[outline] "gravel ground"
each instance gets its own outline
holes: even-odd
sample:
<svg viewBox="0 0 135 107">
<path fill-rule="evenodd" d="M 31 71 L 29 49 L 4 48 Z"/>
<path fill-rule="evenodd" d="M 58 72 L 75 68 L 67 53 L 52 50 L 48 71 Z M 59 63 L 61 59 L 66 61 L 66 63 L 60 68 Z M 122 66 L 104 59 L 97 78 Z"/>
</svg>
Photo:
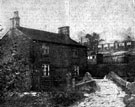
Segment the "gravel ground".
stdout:
<svg viewBox="0 0 135 107">
<path fill-rule="evenodd" d="M 101 90 L 95 93 L 87 94 L 84 95 L 88 97 L 86 98 L 82 101 L 76 103 L 75 105 L 71 106 L 72 107 L 126 107 L 125 102 L 124 104 L 123 100 L 126 94 L 124 91 L 113 82 L 110 80 L 106 79 L 98 80 L 100 79 L 96 80 L 98 85 L 101 87 Z"/>
</svg>

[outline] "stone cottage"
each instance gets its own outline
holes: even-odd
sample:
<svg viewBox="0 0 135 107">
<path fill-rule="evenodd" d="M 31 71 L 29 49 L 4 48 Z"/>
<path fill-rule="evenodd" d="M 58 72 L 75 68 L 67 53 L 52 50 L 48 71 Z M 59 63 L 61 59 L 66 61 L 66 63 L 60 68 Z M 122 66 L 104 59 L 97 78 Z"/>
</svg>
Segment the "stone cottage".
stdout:
<svg viewBox="0 0 135 107">
<path fill-rule="evenodd" d="M 86 47 L 81 45 L 75 41 L 70 38 L 70 33 L 69 26 L 66 26 L 58 28 L 58 33 L 54 33 L 45 31 L 22 27 L 20 25 L 20 20 L 19 16 L 18 11 L 14 11 L 14 17 L 10 19 L 12 23 L 12 27 L 11 28 L 3 37 L 1 41 L 1 49 L 2 55 L 0 59 L 1 59 L 1 64 L 14 63 L 13 65 L 16 65 L 14 69 L 17 73 L 25 70 L 27 72 L 24 72 L 28 78 L 28 79 L 32 81 L 29 83 L 33 89 L 39 88 L 47 86 L 47 87 L 53 84 L 52 81 L 61 81 L 65 80 L 65 76 L 69 71 L 73 76 L 77 77 L 81 77 L 85 72 L 87 64 L 87 49 Z"/>
</svg>

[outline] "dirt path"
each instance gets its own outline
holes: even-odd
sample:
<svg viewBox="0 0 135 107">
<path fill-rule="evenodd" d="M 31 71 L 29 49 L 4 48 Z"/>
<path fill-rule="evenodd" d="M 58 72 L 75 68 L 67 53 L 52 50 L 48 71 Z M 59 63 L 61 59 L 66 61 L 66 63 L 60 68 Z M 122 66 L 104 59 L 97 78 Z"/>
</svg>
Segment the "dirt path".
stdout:
<svg viewBox="0 0 135 107">
<path fill-rule="evenodd" d="M 102 88 L 101 89 L 99 92 L 88 94 L 86 94 L 87 98 L 83 101 L 81 102 L 79 102 L 75 105 L 71 107 L 125 107 L 125 104 L 123 102 L 123 97 L 125 96 L 125 92 L 121 90 L 121 88 L 116 85 L 116 84 L 111 81 L 106 79 L 101 79 L 103 80 L 96 80 L 98 85 Z"/>
</svg>

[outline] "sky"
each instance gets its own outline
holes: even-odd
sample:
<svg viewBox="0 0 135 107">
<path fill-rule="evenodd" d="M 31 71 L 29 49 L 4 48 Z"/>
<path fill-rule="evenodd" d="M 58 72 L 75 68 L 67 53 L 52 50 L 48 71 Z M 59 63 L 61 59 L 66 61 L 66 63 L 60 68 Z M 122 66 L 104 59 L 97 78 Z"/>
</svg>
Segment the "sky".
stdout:
<svg viewBox="0 0 135 107">
<path fill-rule="evenodd" d="M 0 27 L 4 28 L 3 32 L 0 33 L 2 36 L 9 29 L 10 23 L 10 18 L 13 17 L 13 12 L 15 11 L 19 11 L 19 15 L 21 19 L 20 24 L 21 26 L 30 28 L 43 30 L 53 32 L 58 32 L 58 27 L 66 26 L 70 26 L 70 35 L 72 39 L 78 40 L 78 34 L 79 36 L 81 31 L 84 34 L 91 33 L 95 32 L 99 34 L 101 38 L 106 40 L 108 42 L 115 40 L 123 40 L 128 35 L 132 36 L 134 39 L 135 31 L 135 1 L 133 0 L 0 0 Z"/>
</svg>

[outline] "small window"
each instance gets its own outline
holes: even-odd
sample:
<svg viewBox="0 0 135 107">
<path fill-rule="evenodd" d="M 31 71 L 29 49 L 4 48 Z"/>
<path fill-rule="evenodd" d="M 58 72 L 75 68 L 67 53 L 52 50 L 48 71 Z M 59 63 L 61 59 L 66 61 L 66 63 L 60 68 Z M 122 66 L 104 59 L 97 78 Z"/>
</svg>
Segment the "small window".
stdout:
<svg viewBox="0 0 135 107">
<path fill-rule="evenodd" d="M 110 44 L 110 47 L 114 47 L 114 44 Z"/>
<path fill-rule="evenodd" d="M 101 48 L 102 46 L 103 45 L 98 45 L 98 48 Z"/>
<path fill-rule="evenodd" d="M 78 57 L 78 50 L 74 49 L 73 52 L 73 57 Z"/>
<path fill-rule="evenodd" d="M 49 76 L 50 74 L 50 68 L 49 64 L 44 64 L 42 65 L 43 73 L 44 76 Z"/>
<path fill-rule="evenodd" d="M 90 59 L 93 59 L 93 56 L 90 56 Z"/>
<path fill-rule="evenodd" d="M 45 55 L 49 54 L 49 46 L 47 46 L 43 44 L 42 47 L 43 51 L 43 55 Z"/>
<path fill-rule="evenodd" d="M 88 59 L 92 59 L 93 57 L 92 56 L 88 56 Z"/>
<path fill-rule="evenodd" d="M 108 46 L 108 44 L 104 44 L 104 47 L 107 48 Z"/>
<path fill-rule="evenodd" d="M 131 42 L 127 42 L 127 46 L 130 46 L 131 44 Z"/>
<path fill-rule="evenodd" d="M 104 47 L 104 49 L 109 49 L 108 44 L 105 44 Z"/>
<path fill-rule="evenodd" d="M 119 43 L 119 46 L 124 46 L 124 43 Z"/>
<path fill-rule="evenodd" d="M 77 76 L 79 75 L 79 66 L 75 65 L 73 66 L 74 68 L 74 75 Z"/>
</svg>

